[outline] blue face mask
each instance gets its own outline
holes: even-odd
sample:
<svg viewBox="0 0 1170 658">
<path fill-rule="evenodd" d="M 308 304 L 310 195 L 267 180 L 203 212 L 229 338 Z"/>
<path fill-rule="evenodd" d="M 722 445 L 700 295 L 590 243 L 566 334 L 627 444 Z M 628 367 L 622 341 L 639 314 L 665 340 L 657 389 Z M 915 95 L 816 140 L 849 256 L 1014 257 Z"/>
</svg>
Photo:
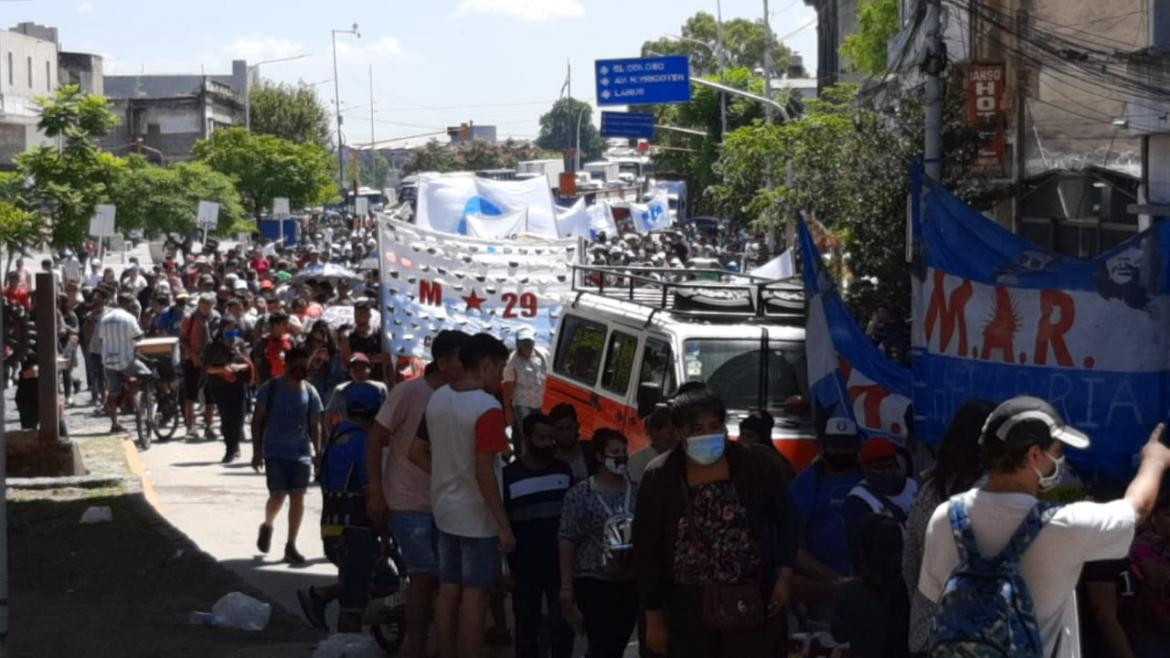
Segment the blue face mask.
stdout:
<svg viewBox="0 0 1170 658">
<path fill-rule="evenodd" d="M 688 457 L 693 461 L 701 465 L 709 465 L 718 461 L 724 453 L 726 438 L 724 432 L 705 435 L 688 437 L 684 443 L 684 449 Z"/>
<path fill-rule="evenodd" d="M 223 333 L 226 340 L 233 342 L 239 337 L 240 333 L 238 330 L 230 330 Z"/>
</svg>

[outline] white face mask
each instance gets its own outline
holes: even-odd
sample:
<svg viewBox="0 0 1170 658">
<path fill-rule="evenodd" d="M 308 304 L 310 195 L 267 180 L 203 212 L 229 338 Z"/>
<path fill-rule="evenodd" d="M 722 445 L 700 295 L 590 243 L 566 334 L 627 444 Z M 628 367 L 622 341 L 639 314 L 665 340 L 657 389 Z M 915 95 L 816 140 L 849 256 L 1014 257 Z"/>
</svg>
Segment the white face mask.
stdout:
<svg viewBox="0 0 1170 658">
<path fill-rule="evenodd" d="M 625 461 L 619 461 L 612 457 L 607 457 L 604 461 L 604 466 L 607 471 L 615 475 L 621 476 L 626 474 L 627 466 Z"/>
<path fill-rule="evenodd" d="M 1040 492 L 1046 492 L 1055 488 L 1060 481 L 1065 460 L 1065 456 L 1055 457 L 1046 451 L 1043 453 L 1054 465 L 1053 472 L 1047 476 L 1042 474 L 1039 469 L 1033 468 L 1039 479 L 1038 482 Z"/>
</svg>

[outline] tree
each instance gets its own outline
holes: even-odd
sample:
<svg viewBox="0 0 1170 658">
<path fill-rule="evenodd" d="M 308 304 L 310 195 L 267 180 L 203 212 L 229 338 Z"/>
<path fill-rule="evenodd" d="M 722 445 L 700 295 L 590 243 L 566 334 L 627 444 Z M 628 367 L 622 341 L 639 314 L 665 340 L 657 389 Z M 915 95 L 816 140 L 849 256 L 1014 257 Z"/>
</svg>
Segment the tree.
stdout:
<svg viewBox="0 0 1170 658">
<path fill-rule="evenodd" d="M 859 31 L 847 36 L 841 48 L 841 54 L 850 64 L 854 70 L 866 76 L 873 77 L 882 76 L 887 68 L 887 45 L 900 29 L 900 13 L 899 0 L 869 0 L 861 3 L 858 8 Z"/>
<path fill-rule="evenodd" d="M 403 173 L 408 174 L 420 172 L 446 172 L 455 170 L 455 164 L 453 155 L 449 147 L 432 139 L 424 145 L 416 149 L 412 157 L 403 167 Z"/>
<path fill-rule="evenodd" d="M 26 210 L 8 202 L 0 202 L 0 244 L 11 257 L 15 252 L 26 251 L 43 240 L 47 227 L 43 217 L 37 213 Z"/>
<path fill-rule="evenodd" d="M 718 28 L 715 16 L 701 11 L 688 19 L 681 28 L 682 40 L 665 37 L 652 41 L 644 42 L 641 51 L 643 57 L 656 53 L 664 55 L 689 55 L 694 74 L 701 76 L 713 75 L 719 71 L 719 62 L 717 52 L 719 47 Z M 736 18 L 723 22 L 723 45 L 726 51 L 724 65 L 728 68 L 745 68 L 751 71 L 764 66 L 765 29 L 762 19 Z M 780 72 L 787 66 L 789 50 L 779 42 L 773 31 L 770 43 L 773 72 Z"/>
<path fill-rule="evenodd" d="M 58 246 L 79 246 L 85 236 L 95 205 L 105 199 L 108 183 L 118 163 L 117 158 L 100 150 L 94 140 L 108 133 L 116 123 L 116 118 L 110 111 L 104 98 L 83 93 L 76 85 L 64 85 L 53 97 L 37 99 L 40 115 L 38 127 L 51 140 L 61 139 L 61 147 L 42 145 L 20 154 L 16 160 L 18 171 L 32 183 L 24 190 L 23 201 L 26 210 L 38 209 L 51 219 L 53 243 Z"/>
<path fill-rule="evenodd" d="M 324 203 L 337 198 L 338 192 L 332 178 L 329 153 L 322 147 L 309 143 L 300 144 L 270 135 L 254 135 L 241 128 L 229 128 L 215 131 L 209 139 L 196 142 L 195 151 L 197 159 L 231 178 L 242 197 L 251 215 L 257 217 L 271 206 L 272 198 L 287 197 L 293 209 Z"/>
<path fill-rule="evenodd" d="M 361 156 L 359 177 L 361 185 L 367 186 L 378 189 L 383 189 L 390 184 L 391 165 L 385 157 L 376 151 L 368 151 Z"/>
<path fill-rule="evenodd" d="M 460 170 L 472 171 L 502 168 L 502 153 L 500 148 L 493 143 L 483 140 L 472 140 L 460 144 L 454 151 L 454 157 L 456 168 Z"/>
<path fill-rule="evenodd" d="M 212 201 L 219 204 L 219 231 L 224 232 L 243 216 L 243 209 L 239 194 L 230 178 L 200 162 L 177 163 L 165 168 L 153 165 L 140 156 L 131 156 L 115 175 L 110 188 L 110 200 L 117 205 L 117 226 L 123 230 L 141 228 L 151 233 L 162 232 L 187 232 L 195 228 L 199 201 Z"/>
<path fill-rule="evenodd" d="M 519 162 L 546 158 L 546 152 L 531 143 L 517 141 L 510 138 L 499 145 L 501 156 L 500 166 L 506 168 L 515 168 Z M 557 153 L 551 156 L 556 159 L 560 159 L 561 155 Z"/>
<path fill-rule="evenodd" d="M 604 150 L 605 144 L 598 130 L 591 121 L 592 108 L 588 103 L 571 98 L 564 98 L 557 101 L 549 111 L 540 117 L 540 134 L 536 141 L 537 146 L 550 151 L 560 151 L 577 147 L 577 127 L 580 126 L 581 163 L 599 158 Z"/>
<path fill-rule="evenodd" d="M 329 145 L 329 120 L 325 108 L 320 104 L 314 88 L 306 85 L 273 84 L 265 82 L 251 89 L 250 97 L 251 129 L 253 133 L 270 135 L 301 144 L 313 144 L 326 149 Z"/>
<path fill-rule="evenodd" d="M 889 112 L 863 107 L 856 102 L 856 86 L 843 85 L 823 91 L 820 100 L 810 102 L 807 115 L 788 124 L 758 125 L 742 128 L 728 135 L 716 170 L 724 181 L 710 191 L 718 207 L 727 214 L 745 220 L 755 220 L 757 227 L 776 230 L 801 213 L 822 223 L 842 240 L 853 280 L 878 282 L 876 287 L 855 286 L 849 301 L 863 318 L 878 304 L 905 309 L 909 287 L 909 267 L 904 260 L 904 238 L 911 163 L 920 156 L 923 115 L 920 96 L 915 90 L 890 89 Z M 948 154 L 942 183 L 963 197 L 975 201 L 988 190 L 984 181 L 971 177 L 970 166 L 981 144 L 978 134 L 965 119 L 961 89 L 948 94 L 944 113 L 943 152 Z M 791 166 L 791 180 L 779 174 L 771 191 L 767 187 L 766 171 L 784 172 Z"/>
</svg>

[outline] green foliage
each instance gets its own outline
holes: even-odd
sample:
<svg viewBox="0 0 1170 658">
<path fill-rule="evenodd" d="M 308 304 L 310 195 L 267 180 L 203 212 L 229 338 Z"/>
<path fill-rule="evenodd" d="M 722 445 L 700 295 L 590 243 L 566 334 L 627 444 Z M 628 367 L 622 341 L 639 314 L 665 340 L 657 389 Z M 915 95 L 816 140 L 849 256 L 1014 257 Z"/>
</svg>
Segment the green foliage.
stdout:
<svg viewBox="0 0 1170 658">
<path fill-rule="evenodd" d="M 273 84 L 265 82 L 251 89 L 250 97 L 251 128 L 253 133 L 270 135 L 301 144 L 313 144 L 325 148 L 329 146 L 329 120 L 325 109 L 320 103 L 313 87 L 302 85 Z"/>
<path fill-rule="evenodd" d="M 244 214 L 239 194 L 230 178 L 200 162 L 178 163 L 165 167 L 154 166 L 139 156 L 131 156 L 114 176 L 109 191 L 109 200 L 117 206 L 117 225 L 120 230 L 139 228 L 151 233 L 168 232 L 186 232 L 195 228 L 199 200 L 219 202 L 219 227 L 229 227 Z"/>
<path fill-rule="evenodd" d="M 247 233 L 258 234 L 259 230 L 256 222 L 248 219 L 241 218 L 236 220 L 225 229 L 221 229 L 221 233 L 228 236 L 234 236 L 239 233 Z M 221 220 L 221 227 L 224 225 Z"/>
<path fill-rule="evenodd" d="M 10 254 L 17 251 L 26 250 L 41 242 L 44 237 L 44 232 L 47 228 L 43 217 L 36 213 L 21 208 L 9 202 L 0 202 L 0 245 Z"/>
<path fill-rule="evenodd" d="M 691 102 L 682 104 L 653 107 L 657 124 L 689 127 L 706 131 L 707 137 L 664 131 L 657 133 L 654 142 L 660 147 L 653 156 L 655 171 L 689 174 L 691 187 L 700 194 L 695 211 L 700 215 L 714 210 L 709 200 L 702 192 L 722 180 L 713 167 L 719 159 L 722 125 L 719 92 L 707 87 L 695 87 Z M 727 96 L 727 124 L 730 131 L 762 121 L 764 117 L 764 110 L 760 103 L 741 97 Z M 763 79 L 752 75 L 748 68 L 729 69 L 724 76 L 727 85 L 758 94 L 763 94 Z"/>
<path fill-rule="evenodd" d="M 688 19 L 681 28 L 682 41 L 666 37 L 644 43 L 641 50 L 642 56 L 648 56 L 652 53 L 689 55 L 695 75 L 706 76 L 719 72 L 719 62 L 716 52 L 719 43 L 717 21 L 714 15 L 700 11 Z M 764 47 L 765 31 L 762 19 L 735 18 L 723 22 L 723 45 L 726 50 L 724 65 L 729 68 L 745 68 L 751 71 L 764 65 Z M 771 56 L 773 63 L 772 72 L 780 72 L 787 66 L 789 50 L 779 43 L 774 32 L 771 36 Z M 706 47 L 693 42 L 702 42 Z"/>
<path fill-rule="evenodd" d="M 887 67 L 887 44 L 898 32 L 900 25 L 900 15 L 899 0 L 863 0 L 858 8 L 859 31 L 847 36 L 841 47 L 841 56 L 849 62 L 854 70 L 866 76 L 875 77 L 883 75 Z"/>
<path fill-rule="evenodd" d="M 250 214 L 255 217 L 271 208 L 272 198 L 288 197 L 292 208 L 298 208 L 325 203 L 338 197 L 337 189 L 332 179 L 331 160 L 328 151 L 315 144 L 300 144 L 270 135 L 251 134 L 241 128 L 218 129 L 208 140 L 200 140 L 195 147 L 196 158 L 213 169 L 230 177 L 241 195 Z"/>
<path fill-rule="evenodd" d="M 450 149 L 436 140 L 431 140 L 424 145 L 416 149 L 413 156 L 403 167 L 403 174 L 409 174 L 419 172 L 445 172 L 455 170 L 454 158 Z"/>
<path fill-rule="evenodd" d="M 758 125 L 742 128 L 728 135 L 716 170 L 724 181 L 709 191 L 714 203 L 727 216 L 754 220 L 759 227 L 777 230 L 801 212 L 821 222 L 842 239 L 848 268 L 856 281 L 875 279 L 877 287 L 857 286 L 850 302 L 863 318 L 878 303 L 905 309 L 909 287 L 909 267 L 904 261 L 906 207 L 911 163 L 921 155 L 923 118 L 920 96 L 915 90 L 890 90 L 891 113 L 882 113 L 855 103 L 856 86 L 844 85 L 823 92 L 819 101 L 810 102 L 806 116 L 786 124 Z M 970 167 L 981 140 L 964 118 L 961 93 L 949 93 L 944 112 L 943 151 L 947 157 L 943 183 L 967 199 L 977 195 L 986 185 L 970 175 Z M 767 188 L 767 171 L 774 171 L 775 187 Z"/>
<path fill-rule="evenodd" d="M 598 130 L 593 124 L 591 118 L 592 108 L 588 103 L 571 98 L 564 98 L 557 101 L 549 111 L 540 117 L 540 133 L 536 141 L 538 147 L 551 151 L 560 151 L 577 147 L 577 128 L 580 124 L 581 163 L 598 159 L 604 151 L 605 144 Z"/>
<path fill-rule="evenodd" d="M 391 166 L 388 160 L 381 153 L 367 151 L 360 154 L 359 169 L 359 180 L 361 185 L 367 186 L 378 189 L 382 189 L 388 186 L 390 182 Z M 354 151 L 349 153 L 353 157 Z"/>
<path fill-rule="evenodd" d="M 97 147 L 95 139 L 107 133 L 116 123 L 116 118 L 110 111 L 104 98 L 83 93 L 77 86 L 67 85 L 60 88 L 53 97 L 38 99 L 40 118 L 37 126 L 51 139 L 60 141 L 60 149 L 50 146 L 40 146 L 18 155 L 16 163 L 21 176 L 32 181 L 19 197 L 19 203 L 26 209 L 36 209 L 48 215 L 52 226 L 52 242 L 58 246 L 79 246 L 85 236 L 95 205 L 105 198 L 109 182 L 120 161 Z M 4 192 L 14 194 L 14 188 L 9 184 Z M 13 202 L 13 198 L 6 195 L 5 200 Z"/>
</svg>

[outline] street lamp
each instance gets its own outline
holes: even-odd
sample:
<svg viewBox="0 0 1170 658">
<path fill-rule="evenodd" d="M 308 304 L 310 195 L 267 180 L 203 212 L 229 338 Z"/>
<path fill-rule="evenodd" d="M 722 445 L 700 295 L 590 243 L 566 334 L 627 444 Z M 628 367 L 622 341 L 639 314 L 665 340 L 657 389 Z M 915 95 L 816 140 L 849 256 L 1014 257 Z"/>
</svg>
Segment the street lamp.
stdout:
<svg viewBox="0 0 1170 658">
<path fill-rule="evenodd" d="M 245 79 L 245 124 L 246 128 L 250 133 L 250 101 L 251 81 L 253 73 L 258 71 L 260 65 L 265 64 L 292 61 L 310 57 L 310 54 L 305 53 L 294 56 L 260 61 L 253 64 L 247 67 Z"/>
<path fill-rule="evenodd" d="M 336 52 L 336 34 L 352 34 L 357 38 L 361 38 L 358 24 L 354 22 L 350 30 L 331 30 L 334 77 L 337 132 L 337 137 L 339 168 L 339 187 L 342 191 L 342 196 L 344 200 L 344 169 L 342 147 L 342 125 L 341 106 L 339 98 L 339 81 Z"/>
</svg>

